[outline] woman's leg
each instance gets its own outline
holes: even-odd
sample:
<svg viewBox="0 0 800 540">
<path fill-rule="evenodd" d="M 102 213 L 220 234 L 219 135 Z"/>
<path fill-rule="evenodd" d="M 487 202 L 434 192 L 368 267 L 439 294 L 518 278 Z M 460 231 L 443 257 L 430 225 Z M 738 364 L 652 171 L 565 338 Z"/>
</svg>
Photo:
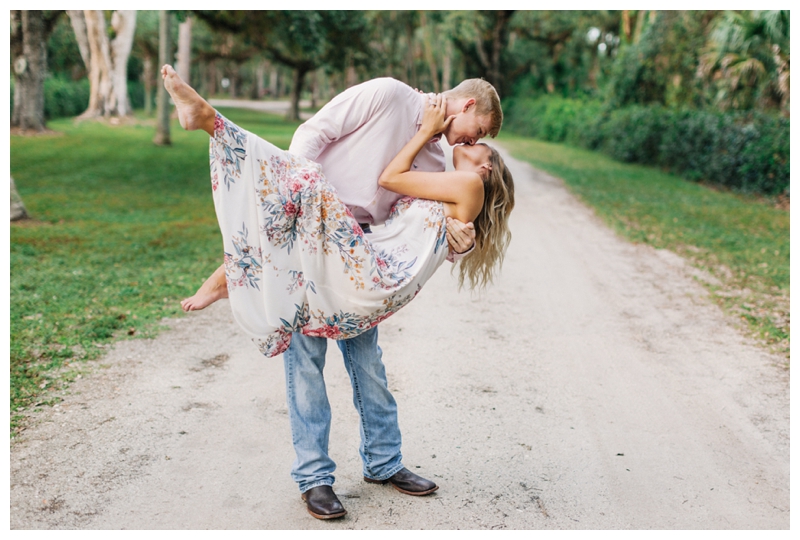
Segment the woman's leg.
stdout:
<svg viewBox="0 0 800 540">
<path fill-rule="evenodd" d="M 163 65 L 161 72 L 165 87 L 175 103 L 181 126 L 187 130 L 204 130 L 213 138 L 216 110 L 192 88 L 182 80 L 170 65 Z M 225 276 L 224 265 L 221 265 L 205 282 L 192 297 L 182 300 L 181 305 L 184 311 L 199 310 L 220 299 L 228 296 Z"/>
<path fill-rule="evenodd" d="M 224 263 L 207 279 L 194 295 L 181 301 L 181 305 L 184 311 L 200 310 L 206 307 L 220 299 L 228 297 L 227 283 L 225 273 Z"/>
<path fill-rule="evenodd" d="M 198 94 L 195 90 L 182 80 L 170 65 L 164 65 L 161 70 L 162 77 L 166 89 L 174 101 L 178 114 L 180 123 L 183 128 L 190 131 L 201 129 L 213 137 L 216 110 Z"/>
</svg>

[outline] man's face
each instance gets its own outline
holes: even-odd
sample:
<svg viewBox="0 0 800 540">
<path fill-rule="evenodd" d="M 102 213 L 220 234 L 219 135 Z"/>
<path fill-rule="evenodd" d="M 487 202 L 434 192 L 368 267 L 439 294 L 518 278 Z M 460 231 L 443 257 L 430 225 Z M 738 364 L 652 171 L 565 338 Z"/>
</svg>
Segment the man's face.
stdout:
<svg viewBox="0 0 800 540">
<path fill-rule="evenodd" d="M 443 134 L 451 146 L 458 144 L 465 144 L 472 145 L 480 139 L 487 135 L 490 124 L 490 120 L 489 116 L 481 116 L 474 114 L 476 110 L 473 99 L 467 101 L 464 107 L 466 111 L 462 109 L 455 117 Z"/>
</svg>

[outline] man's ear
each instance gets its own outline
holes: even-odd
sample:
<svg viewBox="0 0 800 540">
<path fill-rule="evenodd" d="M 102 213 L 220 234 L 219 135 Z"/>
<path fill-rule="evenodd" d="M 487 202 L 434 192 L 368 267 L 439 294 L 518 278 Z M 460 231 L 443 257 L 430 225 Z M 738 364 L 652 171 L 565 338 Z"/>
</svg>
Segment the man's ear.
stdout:
<svg viewBox="0 0 800 540">
<path fill-rule="evenodd" d="M 464 104 L 462 110 L 462 112 L 466 113 L 469 109 L 475 105 L 476 101 L 474 98 L 469 98 Z"/>
</svg>

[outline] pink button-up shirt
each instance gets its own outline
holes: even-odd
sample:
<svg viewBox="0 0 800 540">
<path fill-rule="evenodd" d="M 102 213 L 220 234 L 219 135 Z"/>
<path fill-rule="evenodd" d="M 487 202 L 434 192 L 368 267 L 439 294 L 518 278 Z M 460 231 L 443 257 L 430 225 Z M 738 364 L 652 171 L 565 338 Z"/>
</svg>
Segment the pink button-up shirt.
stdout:
<svg viewBox="0 0 800 540">
<path fill-rule="evenodd" d="M 360 223 L 381 224 L 387 220 L 392 206 L 402 195 L 378 187 L 378 179 L 385 168 L 420 128 L 426 97 L 404 83 L 391 78 L 378 78 L 351 87 L 335 97 L 310 119 L 300 126 L 294 134 L 289 151 L 320 163 L 327 179 L 337 190 L 342 200 Z M 421 171 L 436 172 L 445 171 L 445 156 L 438 140 L 427 143 L 416 157 L 412 167 Z"/>
</svg>

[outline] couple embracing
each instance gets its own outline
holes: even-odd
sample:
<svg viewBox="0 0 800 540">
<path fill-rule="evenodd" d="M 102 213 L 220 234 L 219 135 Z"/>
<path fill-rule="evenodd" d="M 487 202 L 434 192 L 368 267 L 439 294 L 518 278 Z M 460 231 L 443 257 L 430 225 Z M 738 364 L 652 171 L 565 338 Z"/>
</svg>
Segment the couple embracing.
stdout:
<svg viewBox="0 0 800 540">
<path fill-rule="evenodd" d="M 162 75 L 184 128 L 209 133 L 213 199 L 224 242 L 224 263 L 182 307 L 189 312 L 228 296 L 235 319 L 267 357 L 283 354 L 288 409 L 296 458 L 290 471 L 310 514 L 319 519 L 340 518 L 347 513 L 333 490 L 335 464 L 327 452 L 332 415 L 323 376 L 328 337 L 336 340 L 353 387 L 353 402 L 359 414 L 364 481 L 391 485 L 401 493 L 417 496 L 432 494 L 439 486 L 403 467 L 396 401 L 389 390 L 376 325 L 411 301 L 443 261 L 460 262 L 460 282 L 475 287 L 487 285 L 501 262 L 510 238 L 507 218 L 515 203 L 512 177 L 496 150 L 476 142 L 487 135 L 496 136 L 503 120 L 498 94 L 488 82 L 473 78 L 440 95 L 423 94 L 392 78 L 374 79 L 345 90 L 296 130 L 288 153 L 242 129 L 219 114 L 175 73 L 171 66 L 163 66 Z M 442 136 L 453 146 L 453 171 L 445 172 L 445 156 L 439 142 Z"/>
</svg>

